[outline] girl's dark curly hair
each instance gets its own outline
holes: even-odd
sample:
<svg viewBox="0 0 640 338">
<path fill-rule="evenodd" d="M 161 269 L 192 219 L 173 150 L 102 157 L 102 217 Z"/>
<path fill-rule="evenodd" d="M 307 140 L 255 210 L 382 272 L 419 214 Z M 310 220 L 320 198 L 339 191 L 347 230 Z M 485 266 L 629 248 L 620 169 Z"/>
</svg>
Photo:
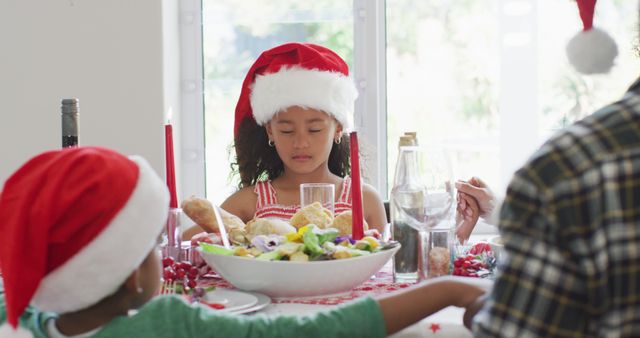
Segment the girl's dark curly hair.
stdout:
<svg viewBox="0 0 640 338">
<path fill-rule="evenodd" d="M 284 171 L 284 166 L 275 148 L 268 145 L 268 138 L 265 126 L 258 126 L 254 119 L 246 118 L 240 124 L 234 144 L 236 155 L 236 162 L 232 163 L 232 172 L 240 175 L 239 188 L 255 185 L 258 181 L 265 180 L 272 180 L 280 176 Z M 348 135 L 344 134 L 341 137 L 342 140 L 339 145 L 334 142 L 329 156 L 328 165 L 330 171 L 334 174 L 343 177 L 350 174 L 350 164 L 349 139 Z"/>
</svg>

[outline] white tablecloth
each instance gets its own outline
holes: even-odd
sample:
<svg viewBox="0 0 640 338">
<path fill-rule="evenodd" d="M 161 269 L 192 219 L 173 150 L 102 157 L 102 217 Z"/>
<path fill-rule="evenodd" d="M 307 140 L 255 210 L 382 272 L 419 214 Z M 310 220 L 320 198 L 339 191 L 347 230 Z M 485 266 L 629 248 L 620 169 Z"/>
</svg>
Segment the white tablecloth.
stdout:
<svg viewBox="0 0 640 338">
<path fill-rule="evenodd" d="M 453 307 L 448 307 L 395 334 L 390 337 L 397 338 L 426 337 L 472 337 L 471 332 L 464 327 L 462 319 L 464 313 L 464 309 Z M 307 304 L 291 303 L 273 303 L 259 313 L 272 314 L 277 314 L 300 315 L 309 314 L 329 308 L 334 305 Z M 476 229 L 482 231 L 475 231 L 471 237 L 470 242 L 474 243 L 487 240 L 497 234 L 495 227 L 482 221 Z M 477 280 L 481 287 L 488 287 L 486 281 Z"/>
<path fill-rule="evenodd" d="M 391 337 L 396 338 L 425 337 L 471 337 L 471 333 L 463 326 L 462 319 L 464 310 L 459 308 L 449 307 L 391 336 Z M 272 315 L 280 314 L 295 315 L 302 315 L 309 314 L 332 307 L 329 305 L 317 305 L 290 303 L 284 304 L 272 304 L 260 312 L 261 313 Z"/>
</svg>

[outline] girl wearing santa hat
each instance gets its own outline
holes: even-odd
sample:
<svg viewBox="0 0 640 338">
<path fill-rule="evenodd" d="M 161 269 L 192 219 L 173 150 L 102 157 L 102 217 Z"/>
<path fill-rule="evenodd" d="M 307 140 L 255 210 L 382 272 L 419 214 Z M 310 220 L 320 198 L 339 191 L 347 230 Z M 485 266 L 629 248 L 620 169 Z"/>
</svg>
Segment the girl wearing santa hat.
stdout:
<svg viewBox="0 0 640 338">
<path fill-rule="evenodd" d="M 240 190 L 228 198 L 221 206 L 224 210 L 240 217 L 245 223 L 254 218 L 279 218 L 288 221 L 300 207 L 299 190 L 300 183 L 330 183 L 335 185 L 336 196 L 335 213 L 351 210 L 351 187 L 349 156 L 349 137 L 343 132 L 349 128 L 358 92 L 349 74 L 348 66 L 336 53 L 324 47 L 307 43 L 287 43 L 263 52 L 258 58 L 247 73 L 236 108 L 234 129 L 236 157 L 235 165 L 240 175 Z M 363 184 L 364 221 L 373 229 L 382 230 L 387 221 L 383 204 L 377 192 L 369 184 Z M 189 234 L 198 232 L 190 228 Z"/>
<path fill-rule="evenodd" d="M 128 158 L 111 150 L 92 147 L 81 147 L 46 152 L 31 159 L 14 173 L 6 182 L 0 196 L 0 266 L 4 287 L 0 292 L 0 337 L 292 337 L 297 336 L 320 337 L 382 337 L 395 332 L 449 305 L 464 307 L 473 306 L 484 290 L 463 279 L 437 279 L 378 299 L 364 298 L 309 317 L 284 316 L 268 317 L 224 314 L 198 304 L 189 304 L 177 296 L 153 296 L 160 283 L 160 265 L 155 244 L 167 217 L 169 200 L 167 188 L 144 159 L 137 157 Z"/>
</svg>

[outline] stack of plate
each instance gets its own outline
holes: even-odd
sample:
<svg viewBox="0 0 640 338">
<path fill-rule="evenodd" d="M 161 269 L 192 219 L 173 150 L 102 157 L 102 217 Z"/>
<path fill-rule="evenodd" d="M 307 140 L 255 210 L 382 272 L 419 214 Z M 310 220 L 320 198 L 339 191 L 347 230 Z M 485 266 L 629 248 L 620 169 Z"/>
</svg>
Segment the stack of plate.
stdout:
<svg viewBox="0 0 640 338">
<path fill-rule="evenodd" d="M 259 293 L 217 288 L 214 290 L 209 292 L 202 298 L 201 302 L 213 305 L 212 307 L 216 308 L 215 303 L 224 307 L 218 310 L 219 311 L 234 313 L 238 314 L 255 312 L 263 309 L 271 303 L 271 299 L 267 296 Z"/>
</svg>

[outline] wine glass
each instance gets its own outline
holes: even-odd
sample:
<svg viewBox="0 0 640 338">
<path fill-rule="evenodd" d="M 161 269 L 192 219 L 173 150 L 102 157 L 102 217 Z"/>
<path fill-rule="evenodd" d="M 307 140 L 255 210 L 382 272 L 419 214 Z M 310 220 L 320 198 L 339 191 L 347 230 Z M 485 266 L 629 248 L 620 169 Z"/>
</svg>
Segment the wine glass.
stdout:
<svg viewBox="0 0 640 338">
<path fill-rule="evenodd" d="M 420 159 L 421 163 L 422 180 L 427 192 L 425 202 L 426 218 L 424 224 L 425 230 L 453 228 L 455 223 L 455 195 L 454 180 L 450 156 L 445 147 L 437 144 L 430 144 L 423 147 L 423 154 Z"/>
</svg>

